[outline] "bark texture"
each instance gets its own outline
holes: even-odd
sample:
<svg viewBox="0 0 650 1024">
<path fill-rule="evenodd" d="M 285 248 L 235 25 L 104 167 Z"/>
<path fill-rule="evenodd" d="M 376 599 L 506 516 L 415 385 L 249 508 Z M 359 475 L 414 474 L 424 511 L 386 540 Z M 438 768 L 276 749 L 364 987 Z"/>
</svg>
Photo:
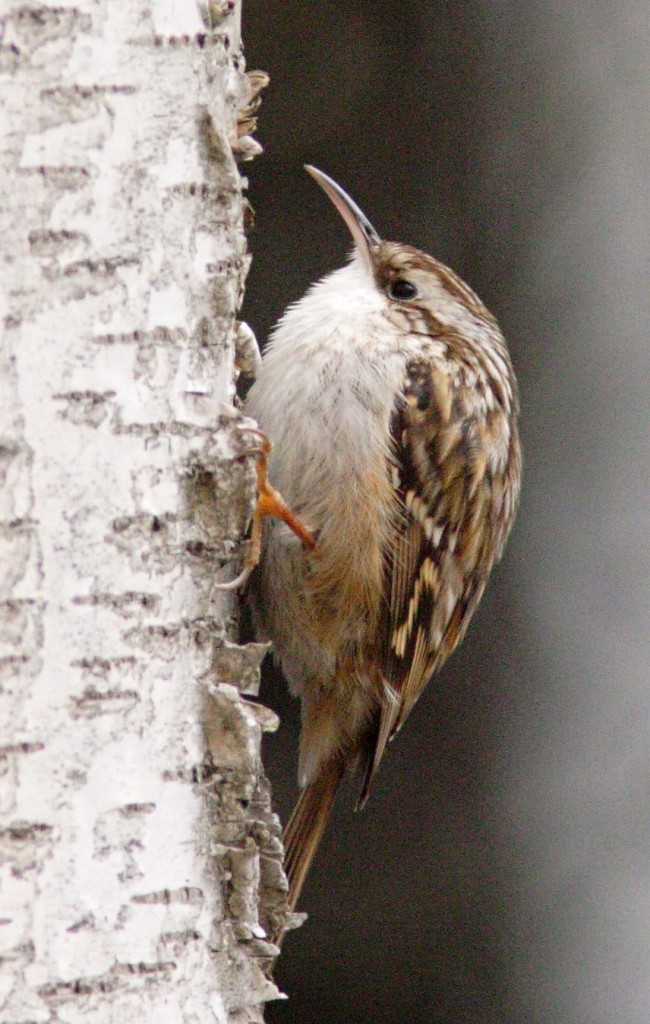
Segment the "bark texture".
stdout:
<svg viewBox="0 0 650 1024">
<path fill-rule="evenodd" d="M 227 639 L 234 621 L 232 599 L 214 593 L 214 577 L 237 555 L 251 509 L 254 475 L 249 460 L 236 458 L 241 445 L 233 386 L 236 341 L 249 339 L 236 320 L 248 264 L 243 226 L 242 183 L 235 160 L 256 155 L 252 101 L 261 80 L 244 75 L 237 3 L 194 4 L 179 0 L 81 0 L 54 5 L 7 3 L 0 12 L 0 245 L 2 249 L 0 391 L 0 1022 L 262 1021 L 262 1004 L 278 992 L 265 973 L 274 952 L 262 928 L 282 900 L 279 828 L 260 766 L 260 733 L 276 725 L 273 714 L 241 698 L 256 691 L 263 646 L 239 647 Z"/>
</svg>

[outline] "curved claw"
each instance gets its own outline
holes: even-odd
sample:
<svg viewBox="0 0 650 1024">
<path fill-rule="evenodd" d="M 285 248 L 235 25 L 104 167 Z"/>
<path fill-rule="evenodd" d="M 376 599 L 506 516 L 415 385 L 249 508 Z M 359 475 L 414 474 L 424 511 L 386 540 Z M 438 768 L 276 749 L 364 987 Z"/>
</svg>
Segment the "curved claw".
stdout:
<svg viewBox="0 0 650 1024">
<path fill-rule="evenodd" d="M 254 563 L 249 565 L 245 564 L 239 575 L 232 580 L 224 583 L 215 583 L 213 586 L 215 590 L 222 592 L 233 592 L 242 587 L 246 584 L 255 567 Z"/>
<path fill-rule="evenodd" d="M 234 580 L 214 585 L 216 590 L 228 592 L 236 590 L 245 585 L 260 559 L 263 517 L 270 516 L 282 519 L 310 551 L 315 547 L 315 541 L 312 535 L 290 509 L 279 492 L 273 487 L 268 479 L 267 470 L 268 457 L 272 450 L 272 443 L 266 434 L 257 428 L 242 427 L 242 431 L 256 435 L 260 440 L 260 444 L 239 453 L 235 458 L 244 458 L 251 455 L 257 455 L 256 473 L 257 477 L 257 501 L 252 521 L 250 544 L 250 551 L 244 560 L 244 568 Z"/>
</svg>

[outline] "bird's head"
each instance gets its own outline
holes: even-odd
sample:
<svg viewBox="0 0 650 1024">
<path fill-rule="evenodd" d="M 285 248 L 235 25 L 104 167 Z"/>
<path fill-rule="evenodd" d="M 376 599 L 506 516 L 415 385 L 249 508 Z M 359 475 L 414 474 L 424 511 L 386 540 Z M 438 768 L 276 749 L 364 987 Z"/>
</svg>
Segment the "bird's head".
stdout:
<svg viewBox="0 0 650 1024">
<path fill-rule="evenodd" d="M 486 325 L 491 329 L 498 330 L 495 319 L 473 290 L 449 268 L 424 252 L 406 244 L 383 241 L 364 213 L 351 198 L 334 180 L 313 166 L 307 165 L 306 169 L 326 193 L 345 222 L 352 236 L 358 256 L 372 277 L 374 284 L 398 317 L 401 313 L 413 322 L 422 317 L 453 331 L 467 332 L 472 324 Z"/>
</svg>

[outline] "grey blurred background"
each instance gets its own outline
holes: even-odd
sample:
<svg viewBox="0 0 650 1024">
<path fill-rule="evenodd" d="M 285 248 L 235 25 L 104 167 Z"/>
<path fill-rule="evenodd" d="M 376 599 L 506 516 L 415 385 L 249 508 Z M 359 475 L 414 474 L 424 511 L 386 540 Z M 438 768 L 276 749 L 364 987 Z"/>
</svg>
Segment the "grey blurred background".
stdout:
<svg viewBox="0 0 650 1024">
<path fill-rule="evenodd" d="M 244 25 L 248 64 L 270 72 L 258 134 L 267 152 L 252 168 L 250 194 L 258 218 L 250 242 L 254 257 L 244 313 L 262 340 L 283 309 L 316 278 L 342 264 L 350 244 L 344 226 L 301 166 L 310 161 L 334 176 L 352 194 L 384 237 L 410 242 L 440 257 L 470 282 L 498 317 L 510 343 L 521 386 L 526 467 L 523 501 L 511 542 L 462 648 L 429 688 L 385 760 L 372 798 L 363 814 L 352 813 L 352 792 L 345 790 L 301 901 L 311 921 L 287 939 L 276 977 L 292 998 L 267 1010 L 273 1024 L 398 1024 L 647 1024 L 650 1020 L 649 505 L 650 107 L 650 10 L 646 0 L 441 2 L 245 0 Z M 295 799 L 297 709 L 268 671 L 264 696 L 283 716 L 282 730 L 267 743 L 267 765 L 283 815 Z"/>
</svg>

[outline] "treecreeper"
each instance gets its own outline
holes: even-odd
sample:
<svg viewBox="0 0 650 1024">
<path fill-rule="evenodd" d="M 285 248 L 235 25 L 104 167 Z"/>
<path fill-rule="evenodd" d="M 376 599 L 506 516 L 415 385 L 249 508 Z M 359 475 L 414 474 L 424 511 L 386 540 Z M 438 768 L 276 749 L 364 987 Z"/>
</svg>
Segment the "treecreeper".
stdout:
<svg viewBox="0 0 650 1024">
<path fill-rule="evenodd" d="M 307 166 L 345 221 L 355 244 L 350 262 L 313 285 L 301 300 L 290 306 L 274 329 L 245 407 L 274 445 L 268 459 L 268 476 L 284 499 L 283 519 L 264 516 L 259 563 L 251 575 L 249 593 L 259 637 L 271 640 L 292 693 L 301 698 L 302 723 L 298 775 L 302 791 L 284 834 L 289 906 L 294 909 L 346 769 L 361 773 L 359 806 L 363 806 L 388 743 L 401 728 L 422 691 L 462 639 L 511 529 L 519 495 L 521 472 L 517 386 L 507 347 L 496 320 L 471 288 L 443 263 L 407 244 L 383 241 L 353 200 L 326 174 Z"/>
</svg>

